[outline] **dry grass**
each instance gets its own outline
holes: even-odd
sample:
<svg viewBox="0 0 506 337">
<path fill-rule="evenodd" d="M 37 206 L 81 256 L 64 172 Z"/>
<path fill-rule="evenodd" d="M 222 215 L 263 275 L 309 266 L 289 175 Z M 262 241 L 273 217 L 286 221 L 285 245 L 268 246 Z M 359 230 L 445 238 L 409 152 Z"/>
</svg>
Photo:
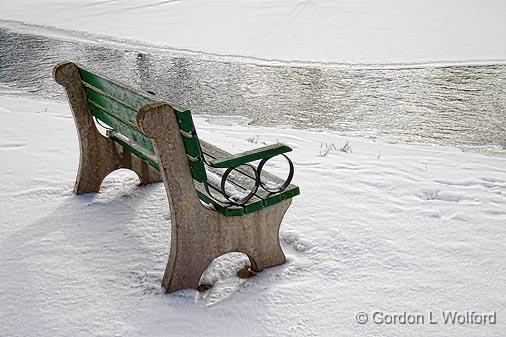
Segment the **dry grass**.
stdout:
<svg viewBox="0 0 506 337">
<path fill-rule="evenodd" d="M 319 156 L 322 157 L 326 157 L 329 153 L 333 151 L 340 152 L 351 153 L 352 151 L 351 145 L 350 145 L 348 141 L 341 147 L 336 147 L 334 143 L 329 144 L 323 142 L 321 143 Z"/>
</svg>

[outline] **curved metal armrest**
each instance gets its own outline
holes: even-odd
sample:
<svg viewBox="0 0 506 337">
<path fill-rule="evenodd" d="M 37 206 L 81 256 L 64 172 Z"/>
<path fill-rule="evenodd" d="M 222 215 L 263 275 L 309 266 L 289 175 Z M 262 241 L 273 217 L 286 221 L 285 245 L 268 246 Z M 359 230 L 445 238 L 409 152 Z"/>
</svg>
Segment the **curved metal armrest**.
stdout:
<svg viewBox="0 0 506 337">
<path fill-rule="evenodd" d="M 209 165 L 213 167 L 220 168 L 230 168 L 249 163 L 253 161 L 269 158 L 277 155 L 292 151 L 290 147 L 284 144 L 279 143 L 270 145 L 256 149 L 244 152 L 226 157 L 218 158 L 209 161 Z"/>
</svg>

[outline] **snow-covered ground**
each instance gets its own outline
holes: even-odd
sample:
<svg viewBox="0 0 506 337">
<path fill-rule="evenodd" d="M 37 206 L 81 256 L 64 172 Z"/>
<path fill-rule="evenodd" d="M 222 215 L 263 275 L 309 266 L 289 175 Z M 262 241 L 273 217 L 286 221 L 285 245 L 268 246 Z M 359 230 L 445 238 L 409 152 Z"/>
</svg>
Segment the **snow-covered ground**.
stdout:
<svg viewBox="0 0 506 337">
<path fill-rule="evenodd" d="M 68 38 L 86 38 L 82 36 L 48 27 L 95 34 L 145 43 L 161 48 L 197 51 L 216 54 L 285 61 L 364 64 L 449 63 L 457 62 L 472 63 L 506 62 L 506 2 L 502 0 L 352 0 L 212 0 L 105 0 L 1 0 L 0 6 L 0 26 L 20 29 Z M 24 22 L 40 26 L 21 27 L 15 22 Z M 110 39 L 93 38 L 103 43 Z"/>
<path fill-rule="evenodd" d="M 445 148 L 384 144 L 356 138 L 344 138 L 332 133 L 225 125 L 197 117 L 200 137 L 234 153 L 278 140 L 292 146 L 296 175 L 293 181 L 301 187 L 301 196 L 295 198 L 282 225 L 280 236 L 289 262 L 245 280 L 237 278 L 234 273 L 248 261 L 244 254 L 227 255 L 215 261 L 204 276 L 205 281 L 214 283 L 214 287 L 205 293 L 187 290 L 167 295 L 159 288 L 169 249 L 169 211 L 162 183 L 137 188 L 135 175 L 125 171 L 115 172 L 104 182 L 100 193 L 76 196 L 71 193 L 78 163 L 78 143 L 71 114 L 66 104 L 4 95 L 0 97 L 0 311 L 0 336 L 373 336 L 504 336 L 506 317 L 506 160 Z M 427 314 L 431 309 L 440 322 L 436 325 L 413 325 L 357 324 L 355 317 L 359 312 L 412 313 Z M 496 325 L 443 325 L 440 316 L 442 310 L 496 312 Z M 341 148 L 347 141 L 351 147 L 351 153 L 325 149 L 332 144 Z M 282 173 L 283 168 L 274 166 L 271 171 Z"/>
</svg>

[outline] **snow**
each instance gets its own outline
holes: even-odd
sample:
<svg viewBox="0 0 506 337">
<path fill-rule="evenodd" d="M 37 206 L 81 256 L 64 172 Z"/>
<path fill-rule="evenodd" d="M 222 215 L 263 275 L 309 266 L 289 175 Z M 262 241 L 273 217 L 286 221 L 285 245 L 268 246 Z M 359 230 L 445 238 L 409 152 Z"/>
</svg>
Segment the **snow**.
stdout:
<svg viewBox="0 0 506 337">
<path fill-rule="evenodd" d="M 253 138 L 265 143 L 285 142 L 295 150 L 290 154 L 295 166 L 294 183 L 301 187 L 301 195 L 295 198 L 282 224 L 280 235 L 288 260 L 284 265 L 266 270 L 249 279 L 239 279 L 235 274 L 248 260 L 243 254 L 229 254 L 214 261 L 203 277 L 203 282 L 214 283 L 213 288 L 202 294 L 190 289 L 167 295 L 159 287 L 169 249 L 170 224 L 168 205 L 162 183 L 138 188 L 136 175 L 120 170 L 110 175 L 104 182 L 100 193 L 75 196 L 72 191 L 78 160 L 77 136 L 68 106 L 58 102 L 0 94 L 0 206 L 0 336 L 355 336 L 359 335 L 418 336 L 503 336 L 505 331 L 506 237 L 506 159 L 465 152 L 451 148 L 378 143 L 358 138 L 342 137 L 333 133 L 214 124 L 212 118 L 195 118 L 200 137 L 233 153 L 260 146 L 247 140 Z M 355 323 L 355 315 L 362 311 L 370 314 L 374 311 L 426 313 L 429 309 L 439 314 L 443 310 L 497 312 L 497 325 L 384 325 Z M 274 173 L 282 174 L 286 169 L 280 161 L 268 167 Z M 347 142 L 353 151 L 339 151 Z M 324 146 L 335 146 L 329 151 L 321 151 Z M 55 9 L 67 6 L 61 1 Z"/>
<path fill-rule="evenodd" d="M 304 63 L 353 64 L 388 64 L 397 65 L 423 63 L 504 63 L 506 59 L 506 2 L 501 0 L 421 0 L 413 1 L 391 0 L 303 0 L 299 1 L 281 0 L 213 0 L 124 0 L 120 1 L 84 0 L 53 1 L 49 0 L 1 0 L 0 5 L 0 26 L 8 28 L 73 39 L 89 39 L 101 43 L 127 44 L 129 49 L 149 46 L 153 49 L 187 52 L 193 51 L 251 59 L 273 60 Z M 19 26 L 20 21 L 32 26 Z"/>
</svg>

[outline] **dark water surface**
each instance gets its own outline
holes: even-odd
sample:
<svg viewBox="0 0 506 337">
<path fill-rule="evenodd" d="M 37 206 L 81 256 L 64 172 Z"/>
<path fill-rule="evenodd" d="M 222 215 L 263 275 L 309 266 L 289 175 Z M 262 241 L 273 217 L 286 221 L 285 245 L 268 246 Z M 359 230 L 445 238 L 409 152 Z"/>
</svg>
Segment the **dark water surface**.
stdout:
<svg viewBox="0 0 506 337">
<path fill-rule="evenodd" d="M 129 50 L 114 49 L 83 42 L 65 41 L 45 37 L 14 33 L 0 28 L 0 93 L 15 90 L 48 97 L 63 98 L 63 90 L 51 79 L 51 68 L 59 61 L 67 59 L 77 62 L 96 71 L 144 90 L 150 90 L 176 105 L 191 109 L 196 114 L 224 116 L 242 116 L 250 119 L 252 125 L 274 126 L 278 125 L 307 129 L 326 129 L 335 130 L 344 135 L 361 136 L 385 141 L 447 145 L 504 156 L 506 152 L 506 65 L 432 67 L 397 69 L 360 69 L 356 68 L 272 66 L 205 60 L 195 56 L 175 56 L 168 53 L 150 54 Z"/>
</svg>

